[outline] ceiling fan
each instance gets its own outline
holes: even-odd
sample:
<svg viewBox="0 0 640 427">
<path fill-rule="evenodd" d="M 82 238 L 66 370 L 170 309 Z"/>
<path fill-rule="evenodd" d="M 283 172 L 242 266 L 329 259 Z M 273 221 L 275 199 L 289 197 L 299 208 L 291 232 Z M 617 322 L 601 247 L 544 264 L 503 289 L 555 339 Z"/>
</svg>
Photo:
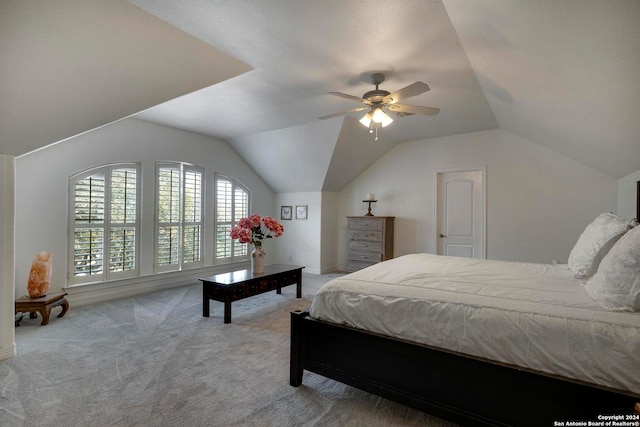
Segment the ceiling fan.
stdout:
<svg viewBox="0 0 640 427">
<path fill-rule="evenodd" d="M 375 73 L 370 76 L 370 81 L 376 86 L 375 90 L 368 91 L 361 98 L 343 93 L 339 92 L 328 92 L 332 95 L 360 102 L 366 105 L 348 110 L 320 117 L 320 119 L 327 119 L 333 117 L 366 110 L 369 110 L 360 121 L 364 126 L 368 127 L 370 133 L 376 133 L 375 140 L 378 140 L 377 131 L 379 127 L 385 127 L 394 121 L 387 112 L 391 112 L 400 117 L 416 114 L 431 116 L 435 116 L 441 110 L 438 108 L 426 107 L 397 103 L 400 101 L 421 94 L 430 90 L 428 85 L 419 81 L 394 92 L 379 89 L 379 84 L 385 80 L 384 74 L 380 73 Z"/>
</svg>

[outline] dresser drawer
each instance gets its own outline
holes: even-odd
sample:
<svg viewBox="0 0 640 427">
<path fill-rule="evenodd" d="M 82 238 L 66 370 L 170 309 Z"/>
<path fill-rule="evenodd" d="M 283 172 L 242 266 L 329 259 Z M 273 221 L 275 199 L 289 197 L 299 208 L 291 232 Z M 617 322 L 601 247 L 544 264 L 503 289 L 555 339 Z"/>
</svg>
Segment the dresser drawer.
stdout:
<svg viewBox="0 0 640 427">
<path fill-rule="evenodd" d="M 382 261 L 382 254 L 378 252 L 378 253 L 374 252 L 358 251 L 350 250 L 348 254 L 348 260 L 359 261 L 374 262 L 378 262 Z"/>
<path fill-rule="evenodd" d="M 347 216 L 347 226 L 345 232 L 347 240 L 345 251 L 345 270 L 349 272 L 357 271 L 383 261 L 393 258 L 394 226 L 394 221 L 395 217 L 385 216 Z"/>
<path fill-rule="evenodd" d="M 383 249 L 382 241 L 360 240 L 354 240 L 356 239 L 348 241 L 348 246 L 349 250 L 360 250 L 377 252 L 381 253 Z"/>
<path fill-rule="evenodd" d="M 381 231 L 358 231 L 350 230 L 348 233 L 348 238 L 350 241 L 353 240 L 376 241 L 381 242 L 383 239 L 383 235 Z"/>
<path fill-rule="evenodd" d="M 348 224 L 349 229 L 358 230 L 383 231 L 383 221 L 376 219 L 351 219 Z"/>
</svg>

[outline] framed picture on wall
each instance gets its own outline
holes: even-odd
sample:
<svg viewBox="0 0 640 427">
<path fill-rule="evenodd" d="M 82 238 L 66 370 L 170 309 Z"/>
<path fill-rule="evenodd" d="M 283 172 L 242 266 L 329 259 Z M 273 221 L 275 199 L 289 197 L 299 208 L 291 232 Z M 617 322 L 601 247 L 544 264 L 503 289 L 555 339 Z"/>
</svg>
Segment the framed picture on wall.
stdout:
<svg viewBox="0 0 640 427">
<path fill-rule="evenodd" d="M 292 206 L 281 206 L 281 220 L 291 220 L 292 218 Z"/>
<path fill-rule="evenodd" d="M 308 206 L 306 205 L 300 205 L 296 206 L 296 219 L 299 220 L 307 220 L 308 212 Z"/>
</svg>

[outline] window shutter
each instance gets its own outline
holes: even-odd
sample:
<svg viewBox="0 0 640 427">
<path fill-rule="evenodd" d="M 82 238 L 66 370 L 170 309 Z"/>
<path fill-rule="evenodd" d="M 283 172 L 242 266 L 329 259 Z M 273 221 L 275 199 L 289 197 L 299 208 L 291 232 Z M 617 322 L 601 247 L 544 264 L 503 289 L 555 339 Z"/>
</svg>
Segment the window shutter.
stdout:
<svg viewBox="0 0 640 427">
<path fill-rule="evenodd" d="M 158 220 L 156 256 L 156 262 L 158 266 L 178 266 L 179 252 L 179 239 L 180 235 L 179 231 L 180 203 L 180 171 L 178 166 L 173 167 L 166 166 L 158 168 L 157 179 L 158 179 L 157 192 L 157 214 Z"/>
<path fill-rule="evenodd" d="M 135 168 L 124 169 L 112 169 L 111 176 L 111 188 L 110 237 L 109 241 L 110 245 L 109 268 L 111 272 L 136 270 L 136 227 L 137 211 L 136 207 L 137 195 L 137 172 Z"/>
<path fill-rule="evenodd" d="M 250 216 L 248 211 L 249 207 L 248 192 L 241 188 L 235 188 L 234 193 L 234 202 L 233 206 L 234 212 L 234 218 L 233 225 L 237 224 L 237 223 L 241 218 Z M 233 242 L 233 255 L 236 257 L 240 257 L 248 255 L 248 245 L 239 243 L 238 241 Z"/>
<path fill-rule="evenodd" d="M 219 177 L 216 182 L 216 258 L 231 258 L 231 242 L 230 233 L 232 221 L 232 186 L 230 181 Z"/>
<path fill-rule="evenodd" d="M 215 200 L 216 212 L 215 216 L 216 222 L 216 252 L 215 257 L 218 262 L 225 261 L 232 261 L 240 259 L 246 259 L 248 256 L 248 245 L 240 243 L 231 239 L 230 234 L 231 229 L 240 219 L 249 215 L 249 192 L 236 181 L 218 174 L 216 180 L 216 189 Z"/>
<path fill-rule="evenodd" d="M 194 263 L 202 261 L 200 252 L 201 244 L 201 234 L 203 218 L 202 213 L 202 173 L 192 170 L 186 170 L 184 174 L 184 221 L 183 244 L 183 263 Z"/>
<path fill-rule="evenodd" d="M 70 201 L 73 213 L 70 222 L 73 233 L 70 240 L 69 282 L 80 283 L 111 280 L 110 279 L 137 275 L 138 199 L 138 165 L 106 165 L 70 179 Z"/>
<path fill-rule="evenodd" d="M 188 165 L 176 163 L 157 166 L 157 192 L 156 196 L 157 214 L 156 243 L 156 271 L 170 271 L 202 265 L 202 234 L 204 218 L 203 211 L 203 173 L 201 169 Z"/>
<path fill-rule="evenodd" d="M 77 181 L 74 187 L 74 198 L 75 204 L 74 221 L 73 276 L 90 276 L 101 275 L 103 271 L 104 225 L 105 183 L 104 173 L 100 172 Z"/>
</svg>

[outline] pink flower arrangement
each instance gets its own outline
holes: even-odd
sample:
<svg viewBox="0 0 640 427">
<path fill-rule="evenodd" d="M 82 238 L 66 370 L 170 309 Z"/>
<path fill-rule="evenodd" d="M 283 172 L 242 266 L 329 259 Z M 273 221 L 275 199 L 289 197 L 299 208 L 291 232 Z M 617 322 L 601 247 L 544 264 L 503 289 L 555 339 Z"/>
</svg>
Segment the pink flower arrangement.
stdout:
<svg viewBox="0 0 640 427">
<path fill-rule="evenodd" d="M 261 247 L 263 239 L 280 237 L 284 231 L 283 225 L 273 218 L 268 216 L 262 217 L 256 214 L 253 214 L 248 217 L 240 219 L 237 225 L 232 228 L 230 234 L 232 239 L 236 239 L 241 243 L 250 243 Z"/>
</svg>

